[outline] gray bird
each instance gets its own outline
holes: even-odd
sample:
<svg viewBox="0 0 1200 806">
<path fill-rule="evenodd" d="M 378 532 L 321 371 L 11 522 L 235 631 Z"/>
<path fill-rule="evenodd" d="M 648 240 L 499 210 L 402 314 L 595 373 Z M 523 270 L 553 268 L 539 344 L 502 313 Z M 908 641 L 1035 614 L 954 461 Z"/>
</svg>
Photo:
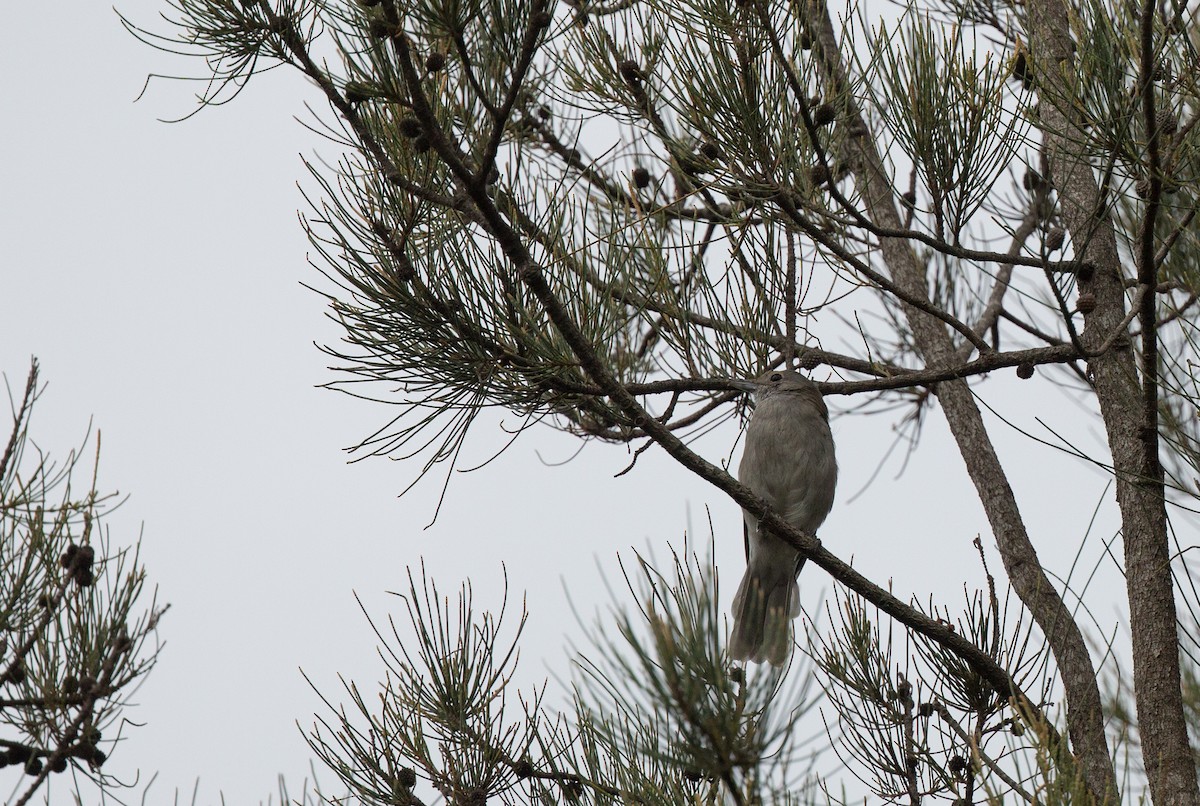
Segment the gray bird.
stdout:
<svg viewBox="0 0 1200 806">
<path fill-rule="evenodd" d="M 755 406 L 746 432 L 744 453 L 738 471 L 738 479 L 769 504 L 774 511 L 795 528 L 813 535 L 828 515 L 834 499 L 837 469 L 827 408 L 817 387 L 802 375 L 789 371 L 771 371 L 752 381 L 738 381 L 735 385 L 754 394 Z M 758 517 L 744 510 L 744 532 L 748 566 L 731 606 L 734 622 L 729 648 L 732 659 L 784 665 L 792 645 L 792 621 L 799 613 L 797 577 L 805 560 L 790 544 L 760 528 Z"/>
</svg>

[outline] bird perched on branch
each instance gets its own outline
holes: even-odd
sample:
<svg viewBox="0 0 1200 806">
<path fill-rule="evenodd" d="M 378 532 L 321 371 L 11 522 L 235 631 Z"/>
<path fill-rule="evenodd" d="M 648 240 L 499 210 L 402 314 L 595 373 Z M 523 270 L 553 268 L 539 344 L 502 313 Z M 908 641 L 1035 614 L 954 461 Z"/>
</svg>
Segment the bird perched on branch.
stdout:
<svg viewBox="0 0 1200 806">
<path fill-rule="evenodd" d="M 781 370 L 767 373 L 754 380 L 736 382 L 737 387 L 753 393 L 755 404 L 746 432 L 744 451 L 737 477 L 794 528 L 813 535 L 829 513 L 834 499 L 837 469 L 827 408 L 817 387 L 799 373 Z M 782 539 L 761 528 L 758 517 L 744 509 L 744 532 L 748 567 L 732 602 L 733 627 L 729 650 L 733 659 L 784 665 L 793 641 L 791 622 L 799 613 L 797 576 L 805 561 L 798 551 Z"/>
</svg>

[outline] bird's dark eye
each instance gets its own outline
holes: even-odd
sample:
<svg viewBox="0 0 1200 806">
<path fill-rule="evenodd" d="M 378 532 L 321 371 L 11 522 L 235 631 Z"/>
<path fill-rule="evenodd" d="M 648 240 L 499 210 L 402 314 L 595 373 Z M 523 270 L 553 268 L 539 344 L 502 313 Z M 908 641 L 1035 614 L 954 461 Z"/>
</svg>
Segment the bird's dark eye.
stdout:
<svg viewBox="0 0 1200 806">
<path fill-rule="evenodd" d="M 779 373 L 773 373 L 770 377 L 770 381 L 774 382 L 778 382 L 782 379 L 782 375 Z"/>
</svg>

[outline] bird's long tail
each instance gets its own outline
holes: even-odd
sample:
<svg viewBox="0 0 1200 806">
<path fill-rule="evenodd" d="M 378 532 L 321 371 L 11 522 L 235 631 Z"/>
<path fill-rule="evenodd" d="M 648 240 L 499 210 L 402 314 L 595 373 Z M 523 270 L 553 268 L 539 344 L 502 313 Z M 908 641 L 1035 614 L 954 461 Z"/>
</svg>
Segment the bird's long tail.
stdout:
<svg viewBox="0 0 1200 806">
<path fill-rule="evenodd" d="M 734 621 L 729 649 L 732 659 L 756 662 L 768 661 L 775 666 L 782 666 L 786 661 L 792 645 L 792 621 L 799 613 L 799 596 L 795 564 L 777 563 L 756 562 L 753 556 L 733 600 L 732 613 Z"/>
</svg>

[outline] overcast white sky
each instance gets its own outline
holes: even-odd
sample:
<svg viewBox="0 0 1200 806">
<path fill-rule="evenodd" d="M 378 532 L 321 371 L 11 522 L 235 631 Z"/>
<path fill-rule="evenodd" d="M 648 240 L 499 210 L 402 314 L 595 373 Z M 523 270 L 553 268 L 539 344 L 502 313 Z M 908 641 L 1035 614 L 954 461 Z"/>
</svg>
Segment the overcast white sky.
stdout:
<svg viewBox="0 0 1200 806">
<path fill-rule="evenodd" d="M 565 669 L 564 636 L 577 632 L 563 587 L 587 616 L 608 599 L 597 567 L 613 572 L 617 552 L 678 542 L 690 524 L 707 539 L 705 508 L 711 508 L 724 578 L 743 572 L 738 508 L 651 450 L 627 476 L 612 478 L 628 462 L 624 449 L 594 444 L 565 466 L 578 443 L 545 427 L 528 433 L 498 460 L 476 473 L 455 475 L 438 523 L 428 530 L 440 486 L 433 478 L 398 500 L 418 466 L 375 459 L 348 466 L 343 450 L 390 418 L 389 409 L 314 387 L 334 377 L 313 342 L 332 342 L 339 333 L 323 316 L 322 300 L 300 283 L 318 283 L 295 212 L 304 205 L 296 184 L 307 180 L 299 156 L 331 152 L 293 119 L 316 94 L 284 72 L 261 76 L 237 102 L 171 126 L 158 121 L 192 111 L 191 86 L 159 81 L 135 104 L 147 72 L 200 74 L 201 63 L 167 57 L 132 40 L 105 3 L 12 3 L 0 39 L 6 115 L 0 134 L 0 367 L 14 386 L 23 382 L 31 354 L 40 357 L 48 389 L 35 415 L 33 434 L 43 446 L 60 453 L 77 444 L 91 417 L 103 436 L 101 484 L 131 496 L 109 523 L 117 544 L 130 544 L 144 526 L 143 557 L 161 598 L 173 605 L 160 630 L 167 647 L 128 717 L 141 724 L 112 755 L 108 770 L 127 780 L 160 772 L 153 803 L 200 780 L 200 803 L 255 803 L 269 795 L 280 772 L 298 789 L 310 757 L 295 722 L 308 726 L 321 705 L 300 670 L 337 701 L 339 673 L 368 689 L 380 674 L 372 635 L 353 601 L 356 591 L 375 614 L 402 613 L 387 591 L 403 588 L 406 567 L 423 560 L 447 591 L 470 579 L 481 607 L 499 603 L 502 563 L 516 592 L 526 592 L 532 614 L 521 664 L 528 682 Z M 841 467 L 840 500 L 821 533 L 826 544 L 902 595 L 959 605 L 963 581 L 981 582 L 970 541 L 987 525 L 936 410 L 921 448 L 901 479 L 893 460 L 864 496 L 845 502 L 870 477 L 890 438 L 889 421 L 840 418 L 834 423 Z M 1039 550 L 1054 570 L 1065 574 L 1105 480 L 1099 472 L 994 425 Z M 1037 432 L 1036 414 L 1086 445 L 1093 424 L 1039 379 L 1022 386 L 1011 376 L 984 384 L 983 395 L 1019 424 Z M 478 424 L 465 466 L 490 454 L 506 437 L 494 418 Z M 165 5 L 157 0 L 118 0 L 121 12 L 152 27 Z M 830 585 L 811 566 L 801 582 L 810 607 Z M 1098 615 L 1111 620 L 1120 589 L 1093 588 Z M 718 461 L 736 435 L 728 429 L 700 445 Z M 3 770 L 0 791 L 13 784 L 15 772 Z"/>
</svg>

